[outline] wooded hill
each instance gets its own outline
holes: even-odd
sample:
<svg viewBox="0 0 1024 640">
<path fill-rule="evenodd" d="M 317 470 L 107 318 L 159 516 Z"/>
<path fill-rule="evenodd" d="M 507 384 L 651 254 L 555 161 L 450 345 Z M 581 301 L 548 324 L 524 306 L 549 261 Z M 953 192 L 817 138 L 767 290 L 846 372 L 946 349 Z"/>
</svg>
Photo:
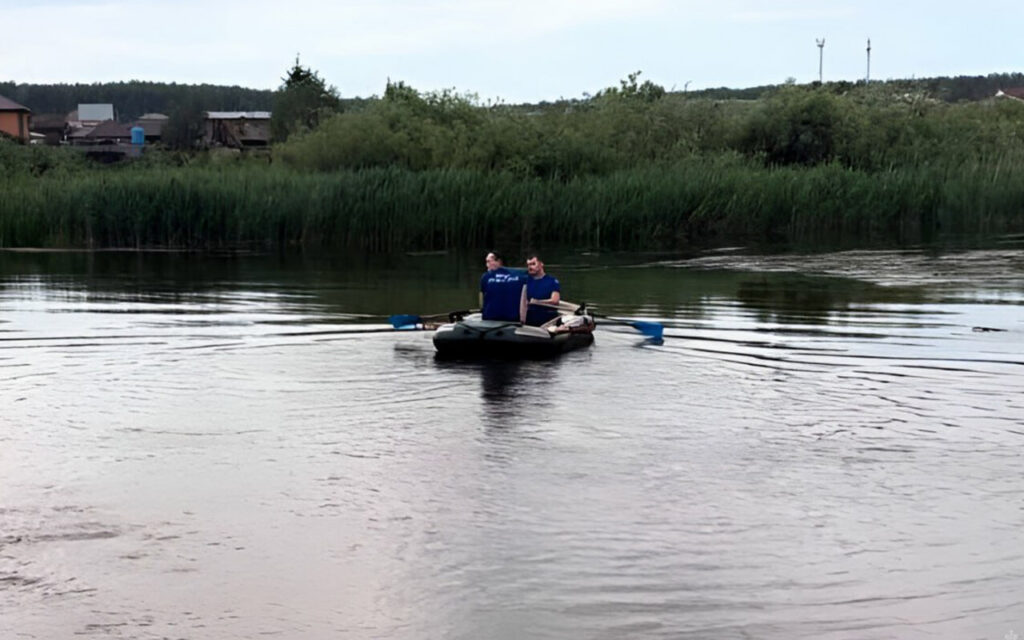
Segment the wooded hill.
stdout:
<svg viewBox="0 0 1024 640">
<path fill-rule="evenodd" d="M 939 77 L 915 79 L 892 79 L 881 81 L 872 80 L 871 85 L 882 85 L 889 93 L 922 93 L 931 98 L 947 102 L 975 101 L 993 97 L 998 90 L 1024 86 L 1024 73 L 995 73 L 984 76 Z M 735 89 L 723 87 L 688 92 L 691 97 L 714 99 L 744 99 L 751 100 L 763 98 L 778 89 L 780 85 L 764 85 L 742 89 Z M 824 83 L 826 87 L 838 92 L 865 84 L 862 80 L 857 82 L 841 81 Z"/>
<path fill-rule="evenodd" d="M 77 108 L 79 103 L 113 103 L 120 121 L 130 121 L 145 113 L 155 112 L 169 114 L 179 108 L 195 108 L 201 110 L 245 111 L 272 110 L 275 91 L 206 84 L 195 85 L 138 81 L 82 84 L 37 84 L 0 81 L 0 94 L 28 107 L 35 113 L 67 113 Z M 1024 73 L 1000 73 L 983 76 L 967 76 L 877 81 L 890 92 L 922 93 L 945 102 L 974 101 L 992 97 L 1000 89 L 1024 86 Z M 726 100 L 751 100 L 764 98 L 779 89 L 779 84 L 738 89 L 722 87 L 686 92 L 688 97 Z M 864 83 L 843 81 L 824 84 L 834 92 L 840 92 Z M 342 99 L 345 106 L 364 101 Z"/>
<path fill-rule="evenodd" d="M 169 114 L 177 109 L 194 106 L 201 110 L 246 111 L 272 111 L 274 91 L 253 89 L 236 86 L 224 86 L 204 84 L 196 85 L 136 81 L 125 82 L 82 84 L 21 84 L 9 81 L 0 82 L 0 94 L 28 107 L 35 113 L 67 113 L 77 109 L 78 104 L 109 103 L 114 105 L 118 119 L 125 122 L 133 120 L 146 113 L 158 113 Z"/>
</svg>

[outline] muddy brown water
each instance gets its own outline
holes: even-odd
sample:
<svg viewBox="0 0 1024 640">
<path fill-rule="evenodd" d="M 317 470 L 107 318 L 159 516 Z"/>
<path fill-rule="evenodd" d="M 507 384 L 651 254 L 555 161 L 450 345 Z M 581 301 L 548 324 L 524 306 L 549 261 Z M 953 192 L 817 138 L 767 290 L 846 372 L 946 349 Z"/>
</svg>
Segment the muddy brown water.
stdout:
<svg viewBox="0 0 1024 640">
<path fill-rule="evenodd" d="M 0 637 L 5 638 L 828 638 L 1013 638 L 1024 635 L 1024 248 L 1011 244 L 973 251 L 869 251 L 806 255 L 722 251 L 691 257 L 564 254 L 547 260 L 568 299 L 597 303 L 602 314 L 664 323 L 665 343 L 653 345 L 625 326 L 601 325 L 594 347 L 550 361 L 460 363 L 435 360 L 428 332 L 391 332 L 385 316 L 473 307 L 480 257 L 447 255 L 320 258 L 186 256 L 174 254 L 0 252 Z"/>
</svg>

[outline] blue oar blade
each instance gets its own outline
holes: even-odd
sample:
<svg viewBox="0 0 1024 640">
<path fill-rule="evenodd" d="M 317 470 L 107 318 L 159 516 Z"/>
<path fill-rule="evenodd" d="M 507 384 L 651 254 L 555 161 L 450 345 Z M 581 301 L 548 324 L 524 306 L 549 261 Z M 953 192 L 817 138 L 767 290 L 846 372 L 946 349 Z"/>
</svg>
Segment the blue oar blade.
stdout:
<svg viewBox="0 0 1024 640">
<path fill-rule="evenodd" d="M 406 329 L 415 328 L 416 325 L 424 323 L 422 319 L 419 315 L 400 314 L 390 316 L 389 319 L 390 324 L 396 329 Z"/>
<path fill-rule="evenodd" d="M 654 322 L 644 321 L 630 321 L 628 324 L 644 335 L 654 340 L 659 341 L 663 339 L 663 332 L 664 328 L 662 324 Z"/>
</svg>

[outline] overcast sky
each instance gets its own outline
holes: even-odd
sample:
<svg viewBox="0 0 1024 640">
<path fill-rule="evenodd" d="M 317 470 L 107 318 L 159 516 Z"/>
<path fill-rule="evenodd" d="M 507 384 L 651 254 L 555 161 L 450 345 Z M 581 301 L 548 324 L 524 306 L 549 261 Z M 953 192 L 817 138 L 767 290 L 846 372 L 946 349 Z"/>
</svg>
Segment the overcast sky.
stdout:
<svg viewBox="0 0 1024 640">
<path fill-rule="evenodd" d="M 451 88 L 509 102 L 550 100 L 596 92 L 635 71 L 667 88 L 741 87 L 818 79 L 818 38 L 824 38 L 824 79 L 853 81 L 866 75 L 866 39 L 871 38 L 871 77 L 882 79 L 1024 71 L 1024 1 L 774 0 L 340 0 L 333 2 L 314 0 L 0 0 L 0 80 L 30 83 L 142 80 L 276 88 L 297 54 L 345 97 L 381 95 L 387 78 L 402 80 L 420 90 Z"/>
</svg>

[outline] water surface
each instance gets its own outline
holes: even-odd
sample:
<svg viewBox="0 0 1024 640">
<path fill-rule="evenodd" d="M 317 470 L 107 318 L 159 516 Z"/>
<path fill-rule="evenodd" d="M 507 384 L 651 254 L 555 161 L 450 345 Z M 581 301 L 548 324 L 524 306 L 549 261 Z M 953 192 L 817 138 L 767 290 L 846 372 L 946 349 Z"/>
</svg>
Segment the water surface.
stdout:
<svg viewBox="0 0 1024 640">
<path fill-rule="evenodd" d="M 390 331 L 385 316 L 472 307 L 478 256 L 202 257 L 176 254 L 0 252 L 0 637 L 7 638 L 772 638 L 1002 638 L 1024 634 L 1024 251 L 1012 243 L 1000 248 L 954 252 L 902 251 L 768 256 L 730 250 L 692 257 L 565 254 L 547 260 L 567 299 L 595 303 L 605 315 L 658 321 L 667 325 L 665 343 L 652 346 L 627 327 L 604 324 L 593 348 L 551 361 L 462 363 L 435 361 L 429 333 Z"/>
</svg>

